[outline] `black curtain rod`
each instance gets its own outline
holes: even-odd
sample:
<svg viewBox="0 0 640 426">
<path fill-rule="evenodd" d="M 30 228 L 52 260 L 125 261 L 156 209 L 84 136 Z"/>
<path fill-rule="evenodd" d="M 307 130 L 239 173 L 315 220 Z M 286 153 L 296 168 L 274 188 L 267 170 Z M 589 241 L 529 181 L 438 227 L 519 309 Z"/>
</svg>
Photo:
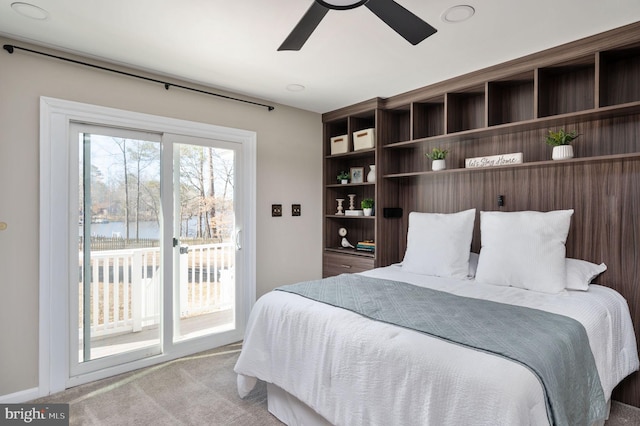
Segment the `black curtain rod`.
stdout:
<svg viewBox="0 0 640 426">
<path fill-rule="evenodd" d="M 270 111 L 275 110 L 274 106 L 264 104 L 211 92 L 206 91 L 185 86 L 167 82 L 139 75 L 118 70 L 92 64 L 67 58 L 46 53 L 17 46 L 8 44 L 6 44 L 2 47 L 10 54 L 14 53 L 14 49 L 16 49 L 49 57 L 81 65 L 115 73 L 148 81 L 156 83 L 163 84 L 167 91 L 170 87 L 174 87 L 209 95 L 239 102 L 241 102 L 267 108 Z"/>
</svg>

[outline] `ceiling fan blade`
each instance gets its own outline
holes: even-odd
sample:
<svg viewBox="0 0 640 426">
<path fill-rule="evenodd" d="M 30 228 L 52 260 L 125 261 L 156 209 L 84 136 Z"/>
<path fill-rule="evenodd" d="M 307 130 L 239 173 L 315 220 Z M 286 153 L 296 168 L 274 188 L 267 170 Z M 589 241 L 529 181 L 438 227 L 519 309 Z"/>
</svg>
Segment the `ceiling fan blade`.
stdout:
<svg viewBox="0 0 640 426">
<path fill-rule="evenodd" d="M 428 37 L 434 34 L 437 30 L 417 16 L 399 4 L 392 0 L 369 0 L 364 5 L 389 26 L 414 46 Z"/>
<path fill-rule="evenodd" d="M 285 50 L 300 50 L 310 36 L 322 20 L 329 10 L 329 9 L 314 1 L 311 6 L 282 44 L 278 49 L 278 51 Z"/>
</svg>

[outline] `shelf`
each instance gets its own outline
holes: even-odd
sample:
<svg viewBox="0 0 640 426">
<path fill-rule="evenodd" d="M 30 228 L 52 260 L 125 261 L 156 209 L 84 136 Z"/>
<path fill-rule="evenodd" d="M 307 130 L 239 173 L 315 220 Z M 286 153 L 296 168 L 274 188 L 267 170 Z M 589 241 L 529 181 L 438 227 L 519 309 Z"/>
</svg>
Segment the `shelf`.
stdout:
<svg viewBox="0 0 640 426">
<path fill-rule="evenodd" d="M 590 163 L 609 162 L 619 160 L 629 160 L 640 159 L 640 153 L 631 153 L 627 154 L 620 154 L 591 157 L 574 158 L 566 160 L 553 160 L 530 162 L 512 165 L 471 168 L 464 168 L 448 169 L 440 171 L 425 171 L 402 173 L 384 175 L 383 178 L 388 179 L 407 178 L 421 176 L 461 173 L 469 173 L 484 172 L 496 170 L 536 168 L 562 166 L 569 164 Z"/>
<path fill-rule="evenodd" d="M 327 214 L 337 217 L 345 217 L 333 214 L 337 211 L 337 199 L 343 199 L 343 206 L 344 210 L 348 210 L 351 202 L 349 196 L 354 194 L 354 208 L 360 209 L 362 199 L 371 198 L 375 199 L 375 191 L 376 187 L 374 183 L 365 183 L 360 184 L 330 184 L 325 187 L 324 194 L 325 206 L 323 211 Z"/>
<path fill-rule="evenodd" d="M 411 122 L 411 109 L 410 105 L 406 105 L 397 109 L 384 110 L 381 114 L 380 127 L 384 129 L 385 133 L 384 138 L 387 141 L 395 141 L 395 142 L 408 139 L 412 137 L 410 132 Z"/>
<path fill-rule="evenodd" d="M 324 158 L 329 159 L 335 159 L 348 158 L 365 157 L 375 153 L 375 148 L 369 148 L 367 149 L 355 151 L 351 151 L 346 153 L 340 154 L 329 155 Z"/>
<path fill-rule="evenodd" d="M 454 142 L 458 141 L 506 134 L 570 124 L 576 123 L 589 120 L 595 120 L 628 115 L 640 112 L 640 100 L 619 105 L 603 107 L 579 112 L 569 113 L 535 119 L 492 126 L 430 137 L 393 143 L 384 145 L 384 149 L 412 148 L 425 143 L 438 142 Z"/>
<path fill-rule="evenodd" d="M 336 248 L 325 248 L 325 251 L 335 253 L 343 254 L 353 256 L 358 256 L 370 258 L 374 258 L 375 257 L 375 253 L 360 251 L 350 248 L 334 247 Z"/>
<path fill-rule="evenodd" d="M 329 214 L 325 216 L 326 218 L 347 219 L 370 220 L 374 220 L 376 216 L 353 216 L 341 215 Z"/>
<path fill-rule="evenodd" d="M 595 107 L 595 55 L 590 55 L 585 57 L 576 59 L 568 63 L 539 69 L 538 90 L 539 117 L 543 117 L 581 111 L 590 110 Z"/>
<path fill-rule="evenodd" d="M 324 170 L 325 188 L 334 188 L 365 187 L 374 184 L 366 181 L 368 174 L 370 170 L 370 166 L 375 164 L 375 147 L 362 150 L 345 153 L 326 156 L 324 160 L 325 165 Z M 342 184 L 337 182 L 337 177 L 342 171 L 350 173 L 351 168 L 362 168 L 363 178 L 364 182 L 360 183 L 356 183 Z"/>
<path fill-rule="evenodd" d="M 488 89 L 488 114 L 489 126 L 525 121 L 534 119 L 534 97 L 535 85 L 533 72 L 517 79 L 489 82 Z"/>
<path fill-rule="evenodd" d="M 446 128 L 448 133 L 477 129 L 482 128 L 486 126 L 485 117 L 485 95 L 484 86 L 461 92 L 451 92 L 446 94 L 447 116 Z"/>
<path fill-rule="evenodd" d="M 608 106 L 613 104 L 640 101 L 640 83 L 637 77 L 640 73 L 640 47 L 635 47 L 602 52 L 600 62 L 601 66 L 600 93 L 600 100 L 601 106 Z"/>
<path fill-rule="evenodd" d="M 444 134 L 444 124 L 445 110 L 444 95 L 439 98 L 431 100 L 412 103 L 414 112 L 413 117 L 413 136 L 415 139 L 435 136 Z"/>
<path fill-rule="evenodd" d="M 340 183 L 332 184 L 327 184 L 326 187 L 329 188 L 342 188 L 355 187 L 368 186 L 375 185 L 375 182 L 364 182 L 362 183 L 358 183 L 338 184 Z"/>
</svg>

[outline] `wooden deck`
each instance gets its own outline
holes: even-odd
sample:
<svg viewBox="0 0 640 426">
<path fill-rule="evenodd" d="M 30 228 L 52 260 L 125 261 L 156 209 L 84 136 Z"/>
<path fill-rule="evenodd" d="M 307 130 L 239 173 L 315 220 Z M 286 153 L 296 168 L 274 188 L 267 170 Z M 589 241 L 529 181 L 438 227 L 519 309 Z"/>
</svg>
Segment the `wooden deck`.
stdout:
<svg viewBox="0 0 640 426">
<path fill-rule="evenodd" d="M 92 359 L 95 359 L 152 345 L 158 343 L 160 336 L 160 328 L 156 326 L 144 328 L 142 331 L 109 335 L 92 339 Z M 217 331 L 221 331 L 232 328 L 234 321 L 234 313 L 233 308 L 181 319 L 180 324 L 180 336 L 183 338 L 195 337 Z"/>
</svg>

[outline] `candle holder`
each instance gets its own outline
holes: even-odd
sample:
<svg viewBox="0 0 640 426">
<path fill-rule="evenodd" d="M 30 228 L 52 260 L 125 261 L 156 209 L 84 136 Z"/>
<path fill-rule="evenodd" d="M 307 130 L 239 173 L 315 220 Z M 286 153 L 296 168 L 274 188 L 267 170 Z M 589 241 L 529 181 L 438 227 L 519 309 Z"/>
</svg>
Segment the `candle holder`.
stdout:
<svg viewBox="0 0 640 426">
<path fill-rule="evenodd" d="M 343 205 L 344 199 L 336 199 L 337 203 L 337 210 L 336 215 L 344 215 L 343 209 Z"/>
<path fill-rule="evenodd" d="M 354 210 L 355 208 L 355 201 L 356 194 L 348 194 L 349 200 L 349 210 Z"/>
</svg>

